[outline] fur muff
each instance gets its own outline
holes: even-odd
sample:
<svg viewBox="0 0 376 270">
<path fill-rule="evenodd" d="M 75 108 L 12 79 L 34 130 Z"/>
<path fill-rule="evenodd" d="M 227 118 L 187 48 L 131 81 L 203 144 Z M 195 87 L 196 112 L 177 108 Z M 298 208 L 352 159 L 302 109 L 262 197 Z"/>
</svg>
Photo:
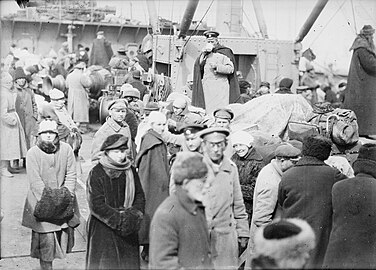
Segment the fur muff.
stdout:
<svg viewBox="0 0 376 270">
<path fill-rule="evenodd" d="M 37 203 L 34 211 L 34 215 L 38 221 L 44 221 L 52 223 L 58 225 L 60 225 L 72 218 L 74 214 L 74 196 L 72 196 L 68 188 L 64 187 L 56 189 L 53 189 L 49 187 L 45 187 L 42 194 L 41 199 Z"/>
<path fill-rule="evenodd" d="M 121 218 L 121 222 L 119 226 L 119 234 L 124 237 L 125 237 L 131 234 L 136 233 L 139 231 L 142 219 L 143 219 L 143 213 L 139 210 L 136 209 L 132 207 L 120 212 Z"/>
</svg>

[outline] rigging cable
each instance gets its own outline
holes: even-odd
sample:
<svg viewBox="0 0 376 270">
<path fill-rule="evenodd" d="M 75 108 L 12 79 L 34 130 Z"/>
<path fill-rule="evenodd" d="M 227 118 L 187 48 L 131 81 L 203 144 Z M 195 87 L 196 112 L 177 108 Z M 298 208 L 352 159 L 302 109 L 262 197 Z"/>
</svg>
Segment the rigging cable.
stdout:
<svg viewBox="0 0 376 270">
<path fill-rule="evenodd" d="M 193 34 L 195 34 L 198 28 L 201 24 L 203 19 L 204 19 L 212 5 L 214 1 L 215 0 L 212 0 L 209 6 L 204 14 L 197 25 L 196 26 L 192 33 L 191 33 L 186 41 L 183 46 L 184 47 L 185 47 L 187 43 L 188 43 L 191 38 Z"/>
<path fill-rule="evenodd" d="M 337 10 L 333 15 L 328 21 L 318 34 L 316 37 L 311 43 L 308 47 L 309 49 L 313 44 L 318 38 L 322 33 L 324 29 L 328 26 L 331 21 L 341 9 L 347 0 L 344 0 L 343 2 Z"/>
<path fill-rule="evenodd" d="M 355 33 L 357 33 L 357 29 L 356 22 L 355 13 L 354 9 L 353 0 L 351 0 L 351 4 L 353 16 L 354 23 Z"/>
</svg>

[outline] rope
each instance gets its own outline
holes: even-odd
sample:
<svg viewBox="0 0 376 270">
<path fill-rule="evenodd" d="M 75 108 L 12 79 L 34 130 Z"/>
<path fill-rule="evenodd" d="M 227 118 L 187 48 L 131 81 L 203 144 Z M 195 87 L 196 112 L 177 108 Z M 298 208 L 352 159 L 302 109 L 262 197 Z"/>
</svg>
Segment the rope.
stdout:
<svg viewBox="0 0 376 270">
<path fill-rule="evenodd" d="M 364 6 L 360 3 L 362 2 L 357 3 L 359 4 L 361 8 L 365 11 L 366 15 L 371 19 L 374 24 L 376 24 L 376 22 L 375 18 L 371 16 L 366 8 L 364 8 Z"/>
<path fill-rule="evenodd" d="M 344 0 L 343 2 L 337 10 L 333 15 L 328 21 L 318 34 L 316 37 L 311 43 L 308 47 L 311 47 L 315 41 L 316 41 L 323 31 L 329 24 L 331 21 L 341 9 L 347 0 Z"/>
<path fill-rule="evenodd" d="M 353 16 L 354 23 L 355 33 L 357 33 L 357 29 L 356 22 L 355 13 L 354 9 L 353 0 L 351 0 L 351 4 Z"/>
<path fill-rule="evenodd" d="M 214 1 L 215 0 L 212 0 L 209 6 L 204 14 L 197 25 L 184 44 L 183 47 L 185 47 L 187 43 L 188 43 L 192 36 L 192 35 L 196 33 L 197 29 L 201 24 L 203 19 L 204 19 L 212 5 Z"/>
</svg>

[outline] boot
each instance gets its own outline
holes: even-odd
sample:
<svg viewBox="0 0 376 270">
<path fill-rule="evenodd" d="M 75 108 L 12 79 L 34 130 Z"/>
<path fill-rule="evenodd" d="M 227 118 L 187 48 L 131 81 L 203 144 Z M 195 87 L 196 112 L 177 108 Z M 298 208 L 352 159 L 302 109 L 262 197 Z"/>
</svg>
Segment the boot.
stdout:
<svg viewBox="0 0 376 270">
<path fill-rule="evenodd" d="M 50 270 L 54 269 L 52 267 L 52 260 L 51 262 L 47 261 L 44 261 L 40 259 L 40 264 L 41 270 Z"/>
<path fill-rule="evenodd" d="M 21 172 L 23 170 L 19 168 L 14 168 L 10 166 L 6 169 L 11 173 L 13 174 L 17 174 Z"/>
</svg>

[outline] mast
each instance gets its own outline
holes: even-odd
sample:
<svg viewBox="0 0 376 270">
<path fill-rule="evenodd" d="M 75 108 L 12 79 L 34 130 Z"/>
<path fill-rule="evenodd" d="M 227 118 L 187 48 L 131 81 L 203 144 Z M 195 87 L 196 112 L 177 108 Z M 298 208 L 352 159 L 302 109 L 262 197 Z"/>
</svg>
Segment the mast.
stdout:
<svg viewBox="0 0 376 270">
<path fill-rule="evenodd" d="M 216 30 L 222 35 L 227 36 L 241 36 L 242 18 L 242 9 L 241 0 L 221 0 L 217 2 Z"/>
<path fill-rule="evenodd" d="M 295 43 L 298 43 L 302 41 L 308 33 L 318 17 L 324 8 L 328 1 L 329 0 L 318 0 L 311 13 L 305 22 L 300 31 L 295 41 Z"/>
<path fill-rule="evenodd" d="M 157 35 L 161 34 L 160 24 L 156 9 L 155 2 L 154 0 L 146 0 L 146 2 L 148 9 L 150 23 L 152 27 L 152 33 Z"/>
<path fill-rule="evenodd" d="M 179 38 L 184 38 L 186 35 L 187 31 L 188 31 L 199 2 L 199 0 L 190 0 L 188 4 L 187 5 L 185 12 L 182 19 L 180 29 Z"/>
<path fill-rule="evenodd" d="M 263 38 L 268 39 L 267 27 L 266 25 L 262 7 L 260 0 L 253 0 L 254 12 L 255 10 L 256 17 L 259 27 L 260 33 L 261 33 Z"/>
</svg>

